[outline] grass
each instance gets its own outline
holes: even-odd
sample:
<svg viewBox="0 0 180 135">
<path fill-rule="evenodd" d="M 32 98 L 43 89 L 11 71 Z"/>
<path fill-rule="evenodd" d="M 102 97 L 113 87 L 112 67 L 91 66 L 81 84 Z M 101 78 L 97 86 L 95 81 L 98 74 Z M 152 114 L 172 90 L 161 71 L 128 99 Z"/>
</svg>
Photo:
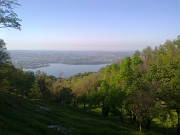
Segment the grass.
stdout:
<svg viewBox="0 0 180 135">
<path fill-rule="evenodd" d="M 130 127 L 125 125 L 121 125 L 118 123 L 118 119 L 112 121 L 110 117 L 107 118 L 98 113 L 84 111 L 80 109 L 70 106 L 63 106 L 57 103 L 52 103 L 45 101 L 36 101 L 23 98 L 1 91 L 0 92 L 0 135 L 58 135 L 66 133 L 56 131 L 52 129 L 48 129 L 47 126 L 52 125 L 60 125 L 65 128 L 72 129 L 70 133 L 69 130 L 66 134 L 71 135 L 119 135 L 117 134 L 124 135 L 138 135 L 155 134 L 153 133 L 141 133 L 135 128 Z M 48 111 L 44 111 L 39 109 L 40 105 L 49 109 Z"/>
</svg>

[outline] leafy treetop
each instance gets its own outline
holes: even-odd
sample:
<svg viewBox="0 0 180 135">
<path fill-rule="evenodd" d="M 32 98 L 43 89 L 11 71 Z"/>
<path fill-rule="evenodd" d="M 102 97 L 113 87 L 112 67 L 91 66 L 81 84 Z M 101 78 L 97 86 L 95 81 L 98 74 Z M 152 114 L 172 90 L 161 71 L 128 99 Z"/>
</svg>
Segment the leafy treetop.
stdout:
<svg viewBox="0 0 180 135">
<path fill-rule="evenodd" d="M 18 4 L 17 0 L 0 0 L 0 28 L 14 28 L 20 30 L 21 30 L 21 24 L 19 22 L 22 20 L 20 19 L 19 19 L 17 14 L 13 11 L 13 8 L 17 7 L 15 6 L 20 6 L 20 4 Z"/>
</svg>

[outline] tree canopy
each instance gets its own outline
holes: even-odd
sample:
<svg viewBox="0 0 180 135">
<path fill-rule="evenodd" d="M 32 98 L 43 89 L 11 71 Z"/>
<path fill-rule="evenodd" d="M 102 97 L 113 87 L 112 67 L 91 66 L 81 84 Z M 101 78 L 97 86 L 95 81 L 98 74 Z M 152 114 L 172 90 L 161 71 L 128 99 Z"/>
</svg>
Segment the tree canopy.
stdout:
<svg viewBox="0 0 180 135">
<path fill-rule="evenodd" d="M 10 58 L 9 54 L 6 52 L 6 45 L 3 39 L 0 39 L 0 65 L 1 65 L 8 61 Z"/>
<path fill-rule="evenodd" d="M 16 7 L 21 5 L 17 3 L 19 2 L 16 0 L 0 0 L 0 28 L 14 28 L 20 30 L 21 30 L 21 23 L 20 25 L 21 19 L 18 18 L 18 15 L 12 10 Z"/>
</svg>

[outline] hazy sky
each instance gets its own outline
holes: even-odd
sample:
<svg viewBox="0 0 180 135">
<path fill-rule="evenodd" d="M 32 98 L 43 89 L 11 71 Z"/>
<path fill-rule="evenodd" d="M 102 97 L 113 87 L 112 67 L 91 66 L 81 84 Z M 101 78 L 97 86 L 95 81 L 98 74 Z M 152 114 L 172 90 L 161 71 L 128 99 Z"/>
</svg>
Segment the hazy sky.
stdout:
<svg viewBox="0 0 180 135">
<path fill-rule="evenodd" d="M 105 51 L 110 50 L 114 51 L 141 50 L 148 46 L 154 47 L 164 43 L 167 39 L 174 40 L 180 33 L 180 0 L 19 0 L 18 3 L 22 5 L 14 10 L 22 21 L 22 30 L 20 31 L 13 29 L 0 29 L 0 36 L 7 44 L 7 48 L 10 50 L 99 50 Z"/>
</svg>

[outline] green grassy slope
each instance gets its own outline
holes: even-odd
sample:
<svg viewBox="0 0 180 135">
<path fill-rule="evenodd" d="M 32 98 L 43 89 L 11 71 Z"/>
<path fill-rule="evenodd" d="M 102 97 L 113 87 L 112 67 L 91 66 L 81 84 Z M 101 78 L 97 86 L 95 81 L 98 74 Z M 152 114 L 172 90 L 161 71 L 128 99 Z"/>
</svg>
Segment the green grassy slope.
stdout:
<svg viewBox="0 0 180 135">
<path fill-rule="evenodd" d="M 63 106 L 59 104 L 55 103 L 51 103 L 43 101 L 34 101 L 15 96 L 2 91 L 0 91 L 0 135 L 57 135 L 61 134 L 74 135 L 130 135 L 145 135 L 145 133 L 141 133 L 136 130 L 121 126 L 117 122 L 113 122 L 104 117 L 99 114 L 95 114 L 91 112 L 86 112 L 80 109 L 75 108 L 70 106 Z M 50 125 L 60 125 L 66 129 L 66 133 L 56 131 L 56 130 L 46 128 Z M 40 106 L 46 107 L 50 110 L 46 111 L 39 109 Z"/>
</svg>

